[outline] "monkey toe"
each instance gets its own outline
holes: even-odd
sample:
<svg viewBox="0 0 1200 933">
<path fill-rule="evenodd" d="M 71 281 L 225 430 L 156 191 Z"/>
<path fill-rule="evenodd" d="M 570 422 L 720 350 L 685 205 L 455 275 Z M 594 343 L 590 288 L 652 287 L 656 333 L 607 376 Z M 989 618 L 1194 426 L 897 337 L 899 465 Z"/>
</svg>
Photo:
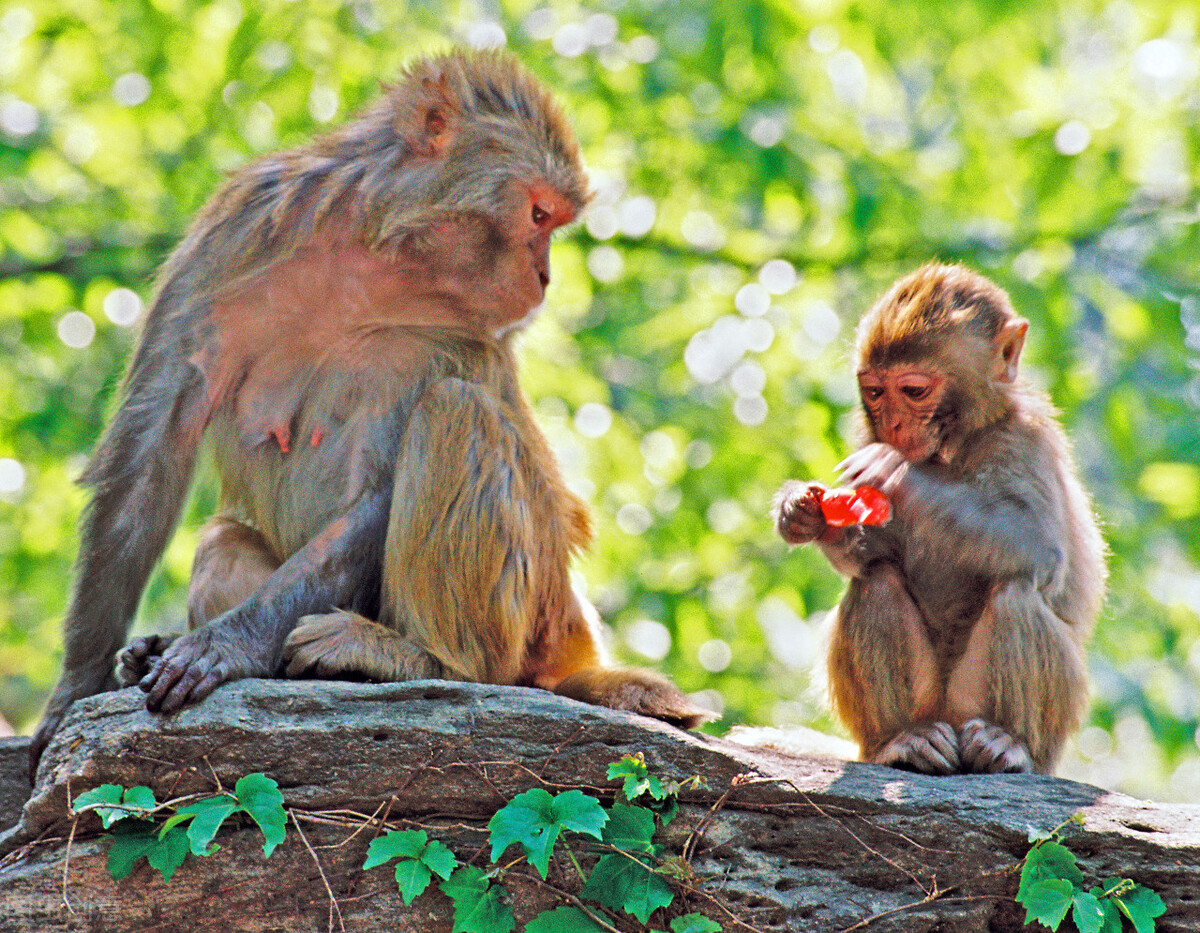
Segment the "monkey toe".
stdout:
<svg viewBox="0 0 1200 933">
<path fill-rule="evenodd" d="M 959 733 L 959 745 L 961 750 L 962 770 L 968 773 L 1027 773 L 1034 770 L 1031 757 L 1026 747 L 1002 728 L 981 719 L 975 719 L 964 724 Z"/>
<path fill-rule="evenodd" d="M 954 729 L 946 723 L 939 722 L 915 727 L 896 736 L 870 759 L 873 763 L 887 765 L 899 769 L 934 775 L 956 774 L 960 766 L 960 753 L 958 745 L 958 736 Z"/>
</svg>

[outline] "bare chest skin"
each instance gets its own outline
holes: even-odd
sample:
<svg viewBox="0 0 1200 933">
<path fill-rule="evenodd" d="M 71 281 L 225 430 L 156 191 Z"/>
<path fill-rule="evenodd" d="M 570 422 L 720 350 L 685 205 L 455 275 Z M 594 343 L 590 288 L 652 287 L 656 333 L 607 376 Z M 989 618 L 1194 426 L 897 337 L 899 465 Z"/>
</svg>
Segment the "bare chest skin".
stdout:
<svg viewBox="0 0 1200 933">
<path fill-rule="evenodd" d="M 417 248 L 393 255 L 365 248 L 336 220 L 329 221 L 311 241 L 254 278 L 224 292 L 213 300 L 205 336 L 190 360 L 202 374 L 209 407 L 208 437 L 216 452 L 229 505 L 259 528 L 282 559 L 294 552 L 370 487 L 384 481 L 408 415 L 433 380 L 450 376 L 491 384 L 497 395 L 515 394 L 515 364 L 501 334 L 525 319 L 542 300 L 545 285 L 528 250 L 516 253 L 522 270 L 499 268 L 493 229 L 470 219 L 447 224 L 436 231 L 454 247 L 426 260 Z"/>
</svg>

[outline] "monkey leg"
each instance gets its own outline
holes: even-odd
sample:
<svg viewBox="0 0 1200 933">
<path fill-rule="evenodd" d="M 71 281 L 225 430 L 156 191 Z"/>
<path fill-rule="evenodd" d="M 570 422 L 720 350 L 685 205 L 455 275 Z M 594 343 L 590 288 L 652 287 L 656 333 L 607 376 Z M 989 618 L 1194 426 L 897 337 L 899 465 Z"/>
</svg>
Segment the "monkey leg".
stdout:
<svg viewBox="0 0 1200 933">
<path fill-rule="evenodd" d="M 1086 666 L 1077 631 L 1054 613 L 1030 580 L 1013 580 L 998 585 L 970 638 L 966 651 L 950 675 L 946 700 L 952 722 L 959 726 L 965 766 L 981 772 L 1033 770 L 1051 773 L 1067 737 L 1079 727 L 1087 702 Z"/>
<path fill-rule="evenodd" d="M 257 593 L 279 568 L 281 562 L 272 551 L 264 536 L 256 530 L 229 517 L 219 516 L 205 524 L 194 557 L 188 597 L 188 628 L 195 629 L 233 609 Z"/>
<path fill-rule="evenodd" d="M 461 380 L 448 378 L 431 387 L 412 412 L 398 453 L 385 548 L 381 622 L 393 631 L 393 638 L 381 638 L 377 630 L 344 618 L 339 631 L 324 622 L 325 634 L 302 651 L 303 663 L 334 672 L 346 658 L 360 671 L 364 656 L 375 650 L 385 654 L 373 669 L 404 679 L 430 675 L 469 681 L 505 684 L 517 683 L 529 636 L 541 607 L 537 598 L 553 543 L 537 540 L 554 533 L 544 500 L 531 497 L 526 480 L 526 450 L 509 410 L 484 388 Z M 292 661 L 297 662 L 300 639 L 309 637 L 298 632 Z M 321 644 L 333 652 L 328 658 L 318 655 Z"/>
<path fill-rule="evenodd" d="M 862 760 L 929 773 L 954 773 L 959 765 L 956 731 L 941 719 L 942 691 L 938 662 L 922 616 L 907 589 L 899 569 L 888 562 L 873 563 L 862 576 L 854 578 L 838 610 L 830 643 L 828 674 L 834 708 L 860 746 Z"/>
<path fill-rule="evenodd" d="M 338 516 L 308 543 L 282 563 L 252 595 L 237 606 L 174 640 L 138 685 L 147 693 L 148 709 L 171 714 L 187 704 L 201 701 L 225 681 L 249 677 L 271 677 L 280 672 L 285 639 L 300 617 L 338 605 L 355 606 L 381 563 L 390 495 L 386 489 L 368 488 L 346 512 Z"/>
</svg>

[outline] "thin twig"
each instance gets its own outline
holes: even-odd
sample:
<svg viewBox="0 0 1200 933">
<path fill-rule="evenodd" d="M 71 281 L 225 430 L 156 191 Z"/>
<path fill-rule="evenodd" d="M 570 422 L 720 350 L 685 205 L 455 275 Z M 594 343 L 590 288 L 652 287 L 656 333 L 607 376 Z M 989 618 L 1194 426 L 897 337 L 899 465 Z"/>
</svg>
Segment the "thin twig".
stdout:
<svg viewBox="0 0 1200 933">
<path fill-rule="evenodd" d="M 580 726 L 574 733 L 557 746 L 551 754 L 546 758 L 538 772 L 539 779 L 542 779 L 545 771 L 551 762 L 563 748 L 574 741 L 579 735 L 585 731 L 586 726 Z"/>
<path fill-rule="evenodd" d="M 70 861 L 71 850 L 78 820 L 74 819 L 71 823 L 70 834 L 68 838 L 64 859 L 62 881 L 62 901 L 70 913 L 74 914 L 75 912 L 67 893 L 68 881 L 68 873 Z"/>
<path fill-rule="evenodd" d="M 330 899 L 330 908 L 328 926 L 329 933 L 333 932 L 333 923 L 335 912 L 341 932 L 345 933 L 345 926 L 340 907 L 318 857 L 293 812 L 289 810 L 289 814 L 300 837 L 312 857 Z"/>
<path fill-rule="evenodd" d="M 621 933 L 621 931 L 606 921 L 605 917 L 586 904 L 579 898 L 571 893 L 541 878 L 533 873 L 528 874 L 522 873 L 521 877 L 532 881 L 539 885 L 548 889 L 569 902 L 586 915 L 599 926 L 610 933 Z"/>
<path fill-rule="evenodd" d="M 859 836 L 844 823 L 831 815 L 793 782 L 788 779 L 787 783 L 819 814 L 839 826 L 866 851 L 895 869 L 910 879 L 926 897 L 934 897 L 937 891 L 936 881 L 932 881 L 933 887 L 929 887 L 911 871 L 887 856 L 872 846 Z"/>
<path fill-rule="evenodd" d="M 697 824 L 689 835 L 682 848 L 681 853 L 683 860 L 690 862 L 695 853 L 695 849 L 708 826 L 729 798 L 737 784 L 732 782 L 730 787 L 722 794 Z"/>
<path fill-rule="evenodd" d="M 975 901 L 982 901 L 992 899 L 986 895 L 979 895 L 955 897 L 945 897 L 946 893 L 958 885 L 951 888 L 928 895 L 920 900 L 884 911 L 861 920 L 851 926 L 840 929 L 837 933 L 849 933 L 863 929 L 879 920 L 937 902 L 942 904 L 953 903 L 969 903 Z"/>
</svg>

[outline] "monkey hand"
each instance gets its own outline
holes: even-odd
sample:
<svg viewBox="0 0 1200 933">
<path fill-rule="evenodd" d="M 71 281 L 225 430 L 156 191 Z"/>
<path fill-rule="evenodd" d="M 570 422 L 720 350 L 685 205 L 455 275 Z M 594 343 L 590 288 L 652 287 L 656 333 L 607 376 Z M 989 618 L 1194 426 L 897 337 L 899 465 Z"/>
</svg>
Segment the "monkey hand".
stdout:
<svg viewBox="0 0 1200 933">
<path fill-rule="evenodd" d="M 176 636 L 150 635 L 133 639 L 127 647 L 120 652 L 117 661 L 117 678 L 122 686 L 132 686 L 138 684 L 161 658 L 166 649 L 174 642 Z"/>
<path fill-rule="evenodd" d="M 442 676 L 441 667 L 430 654 L 394 630 L 350 611 L 337 611 L 326 614 L 311 614 L 302 617 L 288 636 L 284 646 L 284 659 L 287 677 L 349 678 L 388 682 L 398 682 Z"/>
<path fill-rule="evenodd" d="M 959 731 L 959 744 L 962 770 L 966 773 L 1028 773 L 1034 770 L 1032 760 L 1027 748 L 1000 727 L 980 719 L 974 719 L 964 724 Z"/>
<path fill-rule="evenodd" d="M 944 721 L 919 725 L 894 737 L 878 752 L 869 759 L 873 763 L 886 765 L 900 769 L 935 775 L 957 774 L 960 764 L 959 737 L 953 728 Z"/>
<path fill-rule="evenodd" d="M 895 497 L 908 475 L 909 463 L 897 449 L 886 443 L 872 443 L 853 453 L 838 465 L 841 484 L 854 487 L 869 486 L 876 488 L 890 498 Z"/>
<path fill-rule="evenodd" d="M 773 511 L 778 532 L 782 538 L 790 544 L 800 544 L 812 541 L 822 536 L 828 527 L 822 511 L 821 503 L 826 489 L 820 482 L 802 483 L 798 481 L 787 481 L 777 494 Z"/>
<path fill-rule="evenodd" d="M 275 671 L 258 655 L 251 655 L 243 645 L 251 643 L 247 637 L 221 627 L 214 622 L 179 637 L 166 647 L 161 656 L 151 662 L 148 671 L 137 684 L 147 695 L 147 708 L 151 711 L 171 715 L 187 704 L 196 703 L 206 698 L 223 682 L 254 676 L 271 676 Z"/>
</svg>

